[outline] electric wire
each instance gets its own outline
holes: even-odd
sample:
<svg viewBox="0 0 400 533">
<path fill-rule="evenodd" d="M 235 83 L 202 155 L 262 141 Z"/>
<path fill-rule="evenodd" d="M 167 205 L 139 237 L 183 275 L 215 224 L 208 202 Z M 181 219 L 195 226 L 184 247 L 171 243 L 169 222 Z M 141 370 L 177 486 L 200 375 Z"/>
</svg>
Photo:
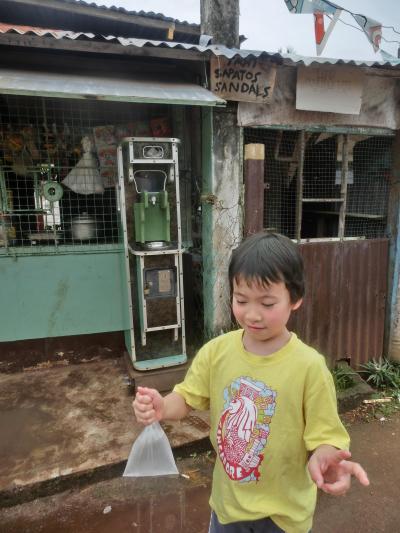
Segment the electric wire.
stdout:
<svg viewBox="0 0 400 533">
<path fill-rule="evenodd" d="M 360 32 L 364 33 L 363 29 L 359 27 L 353 25 L 342 20 L 343 19 L 338 19 L 338 21 L 345 25 L 353 28 Z M 386 42 L 389 43 L 396 43 L 400 45 L 400 41 L 396 40 L 389 40 L 384 37 L 381 34 L 381 39 Z M 327 14 L 326 16 L 331 20 L 334 18 Z M 400 35 L 399 31 L 395 33 L 399 33 Z"/>
<path fill-rule="evenodd" d="M 368 19 L 368 17 L 364 15 L 359 13 L 355 13 L 343 7 L 331 2 L 328 0 L 324 0 L 325 3 L 331 7 L 341 10 L 355 17 L 360 17 L 364 19 L 366 26 Z M 397 30 L 392 26 L 381 25 L 381 27 L 387 29 L 391 29 L 395 33 L 400 35 L 400 31 Z M 363 32 L 362 29 L 346 22 L 340 19 L 338 20 L 346 25 L 347 25 L 356 29 L 359 31 Z M 382 40 L 388 43 L 395 43 L 400 44 L 400 41 L 394 40 L 389 40 L 381 36 Z M 325 13 L 327 17 L 333 20 L 331 16 Z M 291 4 L 292 8 L 296 7 Z"/>
</svg>

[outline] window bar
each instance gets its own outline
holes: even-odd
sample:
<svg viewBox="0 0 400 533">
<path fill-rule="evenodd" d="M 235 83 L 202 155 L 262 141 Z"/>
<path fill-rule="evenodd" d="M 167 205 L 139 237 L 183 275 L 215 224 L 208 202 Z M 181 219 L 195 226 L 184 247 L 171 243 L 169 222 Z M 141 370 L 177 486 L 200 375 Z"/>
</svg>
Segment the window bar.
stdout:
<svg viewBox="0 0 400 533">
<path fill-rule="evenodd" d="M 299 161 L 297 181 L 296 206 L 296 220 L 295 239 L 299 242 L 301 238 L 302 216 L 303 190 L 303 171 L 304 167 L 305 145 L 305 131 L 301 129 L 300 134 L 300 142 Z"/>
<path fill-rule="evenodd" d="M 344 134 L 344 139 L 342 145 L 342 158 L 341 181 L 341 192 L 340 190 L 342 200 L 339 213 L 338 236 L 342 241 L 344 237 L 345 225 L 346 214 L 347 198 L 347 190 L 348 170 L 349 148 L 349 141 L 348 134 Z"/>
</svg>

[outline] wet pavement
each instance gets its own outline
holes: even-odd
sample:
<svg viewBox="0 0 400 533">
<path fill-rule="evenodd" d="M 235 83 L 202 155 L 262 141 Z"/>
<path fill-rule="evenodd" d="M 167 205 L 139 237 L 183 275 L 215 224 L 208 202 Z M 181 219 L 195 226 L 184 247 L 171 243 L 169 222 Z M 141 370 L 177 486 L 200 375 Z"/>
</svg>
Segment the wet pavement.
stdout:
<svg viewBox="0 0 400 533">
<path fill-rule="evenodd" d="M 73 533 L 112 533 L 125 532 L 148 533 L 166 532 L 184 533 L 201 533 L 207 530 L 209 518 L 208 499 L 213 462 L 204 454 L 195 459 L 191 458 L 178 462 L 179 472 L 187 472 L 188 478 L 175 476 L 154 478 L 119 478 L 99 483 L 78 491 L 71 491 L 60 495 L 44 498 L 0 512 L 1 531 L 5 533 Z"/>
<path fill-rule="evenodd" d="M 122 532 L 153 533 L 207 533 L 209 514 L 208 501 L 214 457 L 212 453 L 207 452 L 176 460 L 181 476 L 137 479 L 119 477 L 8 508 L 0 509 L 0 529 L 2 533 L 118 533 Z M 335 498 L 320 494 L 312 533 L 395 533 L 399 532 L 400 442 L 400 412 L 383 422 L 374 419 L 368 423 L 357 420 L 348 428 L 351 434 L 353 457 L 367 469 L 372 485 L 367 488 L 354 484 L 347 496 Z"/>
<path fill-rule="evenodd" d="M 0 505 L 29 500 L 37 494 L 43 495 L 62 489 L 87 478 L 103 479 L 115 475 L 126 461 L 133 442 L 142 430 L 142 426 L 136 423 L 133 413 L 131 392 L 125 383 L 126 369 L 121 359 L 111 359 L 98 362 L 43 369 L 13 374 L 0 374 Z M 182 421 L 163 425 L 171 444 L 175 448 L 197 444 L 208 438 L 208 413 L 198 412 Z"/>
</svg>

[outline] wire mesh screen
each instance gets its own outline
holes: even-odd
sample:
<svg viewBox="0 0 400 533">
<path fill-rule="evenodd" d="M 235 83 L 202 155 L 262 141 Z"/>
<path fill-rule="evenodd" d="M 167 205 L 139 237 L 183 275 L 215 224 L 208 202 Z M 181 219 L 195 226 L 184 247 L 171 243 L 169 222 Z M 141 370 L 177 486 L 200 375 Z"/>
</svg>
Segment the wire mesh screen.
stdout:
<svg viewBox="0 0 400 533">
<path fill-rule="evenodd" d="M 351 135 L 346 136 L 341 134 L 304 132 L 304 144 L 301 140 L 301 131 L 289 131 L 253 129 L 245 129 L 245 143 L 262 143 L 265 147 L 264 181 L 266 185 L 264 203 L 264 227 L 284 234 L 293 239 L 300 235 L 302 239 L 347 237 L 376 238 L 385 236 L 388 198 L 388 177 L 391 165 L 391 137 Z M 341 220 L 343 229 L 341 234 Z"/>
<path fill-rule="evenodd" d="M 34 253 L 45 247 L 47 253 L 52 253 L 60 245 L 69 245 L 69 251 L 79 251 L 79 245 L 103 246 L 122 243 L 115 185 L 117 181 L 116 149 L 121 138 L 132 135 L 149 136 L 170 133 L 166 131 L 169 119 L 163 109 L 161 118 L 159 106 L 142 106 L 123 103 L 88 101 L 69 99 L 0 95 L 0 246 L 16 253 Z"/>
<path fill-rule="evenodd" d="M 389 179 L 392 162 L 391 157 L 392 137 L 369 137 L 356 143 L 353 150 L 353 183 L 348 185 L 345 230 L 345 236 L 364 236 L 368 238 L 376 238 L 384 236 L 386 231 L 387 213 L 389 190 Z"/>
<path fill-rule="evenodd" d="M 245 129 L 244 134 L 245 143 L 260 143 L 265 145 L 265 152 L 264 179 L 266 185 L 264 195 L 264 228 L 269 230 L 278 232 L 294 238 L 295 234 L 296 181 L 293 171 L 296 160 L 296 138 L 297 132 L 285 132 L 285 136 L 277 130 Z"/>
</svg>

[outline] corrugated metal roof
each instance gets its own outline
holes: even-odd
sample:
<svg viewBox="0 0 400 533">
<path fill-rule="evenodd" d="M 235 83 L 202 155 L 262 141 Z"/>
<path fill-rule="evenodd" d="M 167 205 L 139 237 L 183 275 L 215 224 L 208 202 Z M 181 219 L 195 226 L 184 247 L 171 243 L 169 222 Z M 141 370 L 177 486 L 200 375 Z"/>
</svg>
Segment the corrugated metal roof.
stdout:
<svg viewBox="0 0 400 533">
<path fill-rule="evenodd" d="M 39 27 L 55 28 L 66 31 L 90 33 L 147 39 L 162 40 L 166 39 L 195 44 L 199 42 L 200 32 L 199 25 L 180 21 L 157 13 L 141 11 L 128 11 L 122 8 L 99 6 L 93 4 L 71 0 L 50 1 L 46 0 L 0 0 L 0 21 L 14 25 L 27 25 Z"/>
<path fill-rule="evenodd" d="M 346 59 L 306 56 L 290 53 L 278 53 L 255 50 L 232 49 L 219 45 L 208 45 L 207 49 L 211 50 L 215 55 L 233 59 L 234 56 L 239 56 L 244 59 L 251 57 L 266 57 L 279 59 L 284 63 L 301 64 L 307 66 L 314 64 L 327 64 L 334 65 L 343 64 L 364 67 L 380 66 L 381 67 L 385 66 L 394 67 L 400 66 L 400 60 L 380 61 L 347 60 Z"/>
<path fill-rule="evenodd" d="M 352 60 L 333 58 L 305 56 L 294 54 L 230 48 L 220 45 L 212 45 L 204 46 L 188 43 L 132 38 L 119 37 L 111 35 L 96 35 L 92 33 L 77 32 L 41 28 L 28 26 L 23 26 L 4 24 L 0 24 L 0 33 L 34 34 L 40 37 L 51 37 L 55 39 L 67 39 L 72 40 L 83 39 L 103 41 L 119 43 L 123 46 L 133 46 L 141 48 L 146 47 L 152 47 L 191 50 L 206 54 L 213 55 L 230 59 L 236 56 L 238 56 L 244 59 L 255 57 L 275 60 L 280 63 L 288 65 L 302 65 L 307 66 L 320 64 L 321 65 L 350 65 L 360 67 L 375 67 L 400 68 L 400 60 L 374 61 Z"/>
<path fill-rule="evenodd" d="M 190 23 L 186 21 L 181 21 L 164 15 L 160 13 L 142 11 L 138 11 L 128 10 L 122 7 L 98 5 L 92 2 L 86 2 L 82 0 L 57 0 L 60 2 L 69 4 L 74 5 L 82 5 L 88 7 L 94 8 L 99 10 L 112 11 L 126 14 L 135 16 L 139 16 L 168 22 L 172 22 L 176 24 L 189 26 L 200 29 L 200 25 L 195 23 Z"/>
<path fill-rule="evenodd" d="M 75 32 L 35 27 L 30 26 L 12 25 L 8 24 L 0 23 L 0 33 L 17 33 L 21 35 L 29 34 L 33 34 L 40 37 L 44 37 L 49 36 L 55 39 L 60 39 L 64 38 L 74 40 L 83 37 L 91 40 L 97 37 L 91 33 Z M 99 39 L 104 39 L 101 35 Z"/>
</svg>

